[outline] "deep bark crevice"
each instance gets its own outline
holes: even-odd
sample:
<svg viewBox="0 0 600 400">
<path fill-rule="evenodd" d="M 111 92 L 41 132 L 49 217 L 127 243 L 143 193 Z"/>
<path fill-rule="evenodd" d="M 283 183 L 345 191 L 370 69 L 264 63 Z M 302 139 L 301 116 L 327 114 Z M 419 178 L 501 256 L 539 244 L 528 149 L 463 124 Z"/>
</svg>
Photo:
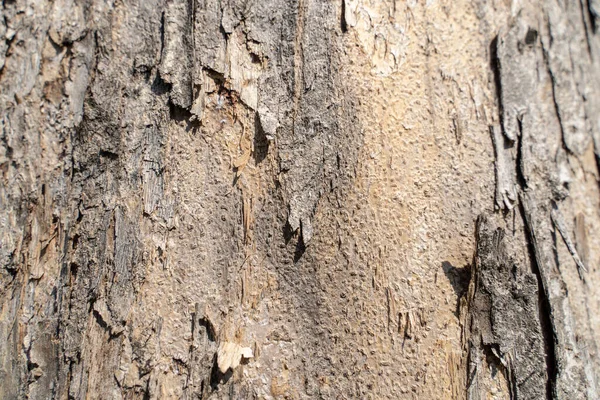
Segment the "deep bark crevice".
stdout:
<svg viewBox="0 0 600 400">
<path fill-rule="evenodd" d="M 523 221 L 525 235 L 526 235 L 527 250 L 532 270 L 536 277 L 538 286 L 539 318 L 542 330 L 544 341 L 545 355 L 548 377 L 546 388 L 546 396 L 547 400 L 551 400 L 555 399 L 555 387 L 557 376 L 557 363 L 555 350 L 556 334 L 551 319 L 551 311 L 548 294 L 544 287 L 539 266 L 535 254 L 535 250 L 533 244 L 533 240 L 529 224 L 525 215 L 525 211 L 522 202 L 519 202 L 519 213 Z"/>
</svg>

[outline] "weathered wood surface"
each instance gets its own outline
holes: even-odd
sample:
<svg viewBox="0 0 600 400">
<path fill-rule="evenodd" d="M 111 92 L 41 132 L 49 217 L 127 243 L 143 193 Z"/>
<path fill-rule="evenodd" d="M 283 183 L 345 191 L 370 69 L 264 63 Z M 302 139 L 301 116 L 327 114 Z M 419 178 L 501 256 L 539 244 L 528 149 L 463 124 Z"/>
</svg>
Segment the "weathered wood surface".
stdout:
<svg viewBox="0 0 600 400">
<path fill-rule="evenodd" d="M 0 398 L 153 398 L 513 398 L 596 399 L 600 370 L 600 286 L 600 203 L 597 156 L 600 152 L 600 32 L 600 5 L 594 0 L 492 1 L 250 0 L 136 0 L 124 2 L 93 0 L 4 0 L 1 7 L 0 46 Z"/>
</svg>

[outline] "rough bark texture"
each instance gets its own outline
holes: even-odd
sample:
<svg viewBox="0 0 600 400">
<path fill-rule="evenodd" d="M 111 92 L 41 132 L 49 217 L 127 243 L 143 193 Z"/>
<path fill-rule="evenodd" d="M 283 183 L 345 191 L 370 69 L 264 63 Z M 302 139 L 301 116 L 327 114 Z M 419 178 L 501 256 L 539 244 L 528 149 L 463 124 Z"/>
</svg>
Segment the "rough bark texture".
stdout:
<svg viewBox="0 0 600 400">
<path fill-rule="evenodd" d="M 505 373 L 511 396 L 517 398 L 541 399 L 546 397 L 548 370 L 545 360 L 544 340 L 539 313 L 539 305 L 538 283 L 535 275 L 519 264 L 515 257 L 508 255 L 504 238 L 506 231 L 501 228 L 494 230 L 487 218 L 481 217 L 477 227 L 477 251 L 470 299 L 471 307 L 471 322 L 472 336 L 469 349 L 470 367 L 469 398 L 484 398 L 480 385 L 480 375 L 487 372 L 481 366 L 483 357 L 489 363 L 490 359 L 496 362 L 487 368 L 495 367 Z"/>
<path fill-rule="evenodd" d="M 0 399 L 341 398 L 598 399 L 600 320 L 600 203 L 598 162 L 600 151 L 600 2 L 593 0 L 436 0 L 432 1 L 284 0 L 3 0 L 0 27 Z"/>
</svg>

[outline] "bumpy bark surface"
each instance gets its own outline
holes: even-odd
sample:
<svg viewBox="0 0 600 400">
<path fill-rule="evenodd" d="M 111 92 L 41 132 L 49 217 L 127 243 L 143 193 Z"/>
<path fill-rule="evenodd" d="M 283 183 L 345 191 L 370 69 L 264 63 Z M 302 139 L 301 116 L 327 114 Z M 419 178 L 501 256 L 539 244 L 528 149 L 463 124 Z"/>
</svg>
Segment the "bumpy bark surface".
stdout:
<svg viewBox="0 0 600 400">
<path fill-rule="evenodd" d="M 0 27 L 0 399 L 353 398 L 598 399 L 600 320 L 600 204 L 598 158 L 600 151 L 600 3 L 595 0 L 437 0 L 433 1 L 317 0 L 54 0 L 3 0 Z"/>
</svg>

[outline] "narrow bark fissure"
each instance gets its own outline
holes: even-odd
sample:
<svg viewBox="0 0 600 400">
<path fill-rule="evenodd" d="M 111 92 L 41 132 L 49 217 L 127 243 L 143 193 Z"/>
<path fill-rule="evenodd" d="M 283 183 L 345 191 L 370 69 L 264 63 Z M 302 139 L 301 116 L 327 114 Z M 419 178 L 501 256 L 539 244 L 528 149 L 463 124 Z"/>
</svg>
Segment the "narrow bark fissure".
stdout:
<svg viewBox="0 0 600 400">
<path fill-rule="evenodd" d="M 516 146 L 516 156 L 515 158 L 517 183 L 519 187 L 521 192 L 527 191 L 527 181 L 526 176 L 524 171 L 523 150 L 523 135 L 517 140 Z M 522 123 L 523 122 L 519 121 L 519 126 L 522 133 Z"/>
<path fill-rule="evenodd" d="M 341 0 L 341 11 L 340 26 L 342 33 L 346 33 L 348 30 L 348 25 L 347 23 L 345 13 L 346 15 L 346 0 Z"/>
<path fill-rule="evenodd" d="M 500 60 L 498 54 L 498 43 L 499 37 L 495 36 L 490 43 L 489 47 L 490 59 L 490 65 L 494 79 L 495 99 L 497 101 L 499 122 L 506 137 L 506 133 L 504 130 L 505 125 L 503 120 L 504 118 L 502 95 L 502 91 L 501 68 Z"/>
<path fill-rule="evenodd" d="M 579 0 L 580 9 L 581 17 L 584 28 L 587 48 L 588 54 L 591 60 L 593 61 L 593 56 L 592 45 L 590 35 L 590 29 L 588 19 L 593 22 L 593 19 L 589 13 L 589 8 L 586 3 L 587 0 Z M 587 16 L 589 18 L 586 18 L 586 14 Z M 594 34 L 592 31 L 592 35 Z"/>
<path fill-rule="evenodd" d="M 518 210 L 523 221 L 526 240 L 526 247 L 531 266 L 532 272 L 536 277 L 538 287 L 539 319 L 544 340 L 545 355 L 548 377 L 546 388 L 546 396 L 547 400 L 555 400 L 554 389 L 558 373 L 557 362 L 555 350 L 556 334 L 551 318 L 551 310 L 549 302 L 549 297 L 543 283 L 539 266 L 536 258 L 530 226 L 527 220 L 522 201 L 520 201 Z"/>
<path fill-rule="evenodd" d="M 165 48 L 165 13 L 164 8 L 161 14 L 159 28 L 159 39 L 160 37 L 159 45 L 160 45 L 158 54 L 159 54 L 158 64 L 156 65 L 160 65 L 162 61 L 163 56 L 163 52 Z M 161 75 L 158 72 L 157 70 L 157 75 Z"/>
<path fill-rule="evenodd" d="M 598 5 L 597 0 L 584 0 L 586 5 L 586 9 L 588 13 L 591 23 L 592 30 L 593 34 L 596 34 L 598 30 L 598 20 L 600 17 L 600 9 L 595 9 Z"/>
</svg>

